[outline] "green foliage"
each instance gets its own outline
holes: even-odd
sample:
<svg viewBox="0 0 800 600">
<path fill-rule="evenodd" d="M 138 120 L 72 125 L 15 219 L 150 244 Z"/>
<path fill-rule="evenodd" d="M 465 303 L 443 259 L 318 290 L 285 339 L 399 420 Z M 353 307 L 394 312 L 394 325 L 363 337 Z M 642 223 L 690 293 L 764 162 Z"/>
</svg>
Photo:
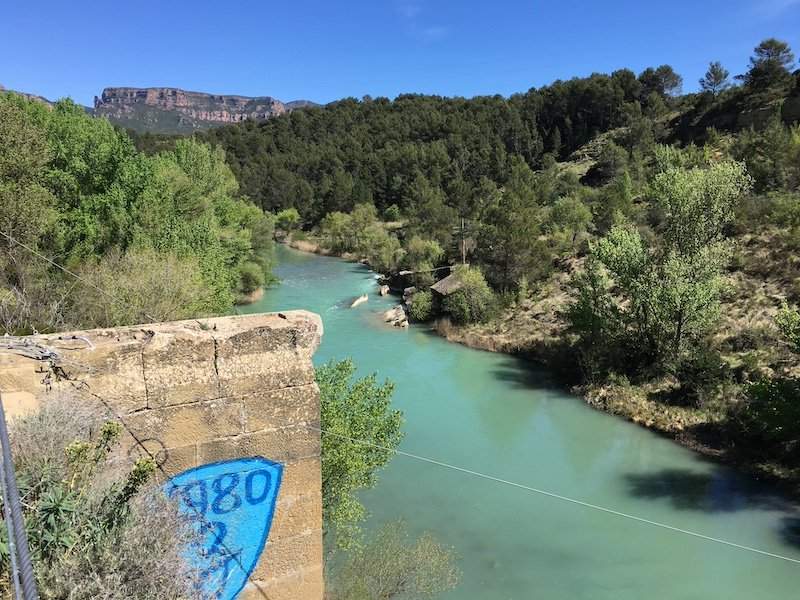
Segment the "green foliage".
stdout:
<svg viewBox="0 0 800 600">
<path fill-rule="evenodd" d="M 777 449 L 785 456 L 796 462 L 797 450 L 800 443 L 800 383 L 795 379 L 779 379 L 777 380 L 761 380 L 752 382 L 747 386 L 746 391 L 749 401 L 746 408 L 738 414 L 740 424 L 745 434 L 759 441 L 765 446 Z"/>
<path fill-rule="evenodd" d="M 594 208 L 595 218 L 600 229 L 607 232 L 613 225 L 631 218 L 633 214 L 633 204 L 632 181 L 629 172 L 625 171 L 619 178 L 601 190 Z"/>
<path fill-rule="evenodd" d="M 400 209 L 396 204 L 392 204 L 385 209 L 383 213 L 384 219 L 389 222 L 396 222 L 401 221 L 402 217 Z"/>
<path fill-rule="evenodd" d="M 792 348 L 795 353 L 800 354 L 800 313 L 796 310 L 790 310 L 786 304 L 784 304 L 775 319 L 776 325 Z"/>
<path fill-rule="evenodd" d="M 574 239 L 577 234 L 586 231 L 592 219 L 592 214 L 590 209 L 579 199 L 571 197 L 560 198 L 554 203 L 550 215 L 550 223 L 552 228 L 557 232 L 563 232 L 570 236 Z"/>
<path fill-rule="evenodd" d="M 795 191 L 800 185 L 800 130 L 797 126 L 787 127 L 782 121 L 779 114 L 774 114 L 769 118 L 761 132 L 751 129 L 743 131 L 736 139 L 731 150 L 733 156 L 746 163 L 749 174 L 753 175 L 756 191 L 762 192 L 786 189 Z"/>
<path fill-rule="evenodd" d="M 91 408 L 88 399 L 51 399 L 35 413 L 15 422 L 11 434 L 26 526 L 39 591 L 41 598 L 73 598 L 84 600 L 101 597 L 117 600 L 128 598 L 144 599 L 197 597 L 194 586 L 199 576 L 187 564 L 183 551 L 194 538 L 186 522 L 179 516 L 177 507 L 167 502 L 160 488 L 150 484 L 156 465 L 151 458 L 127 461 L 115 450 L 123 428 L 120 423 L 102 421 L 101 413 Z M 7 572 L 9 556 L 7 551 L 0 553 L 1 568 Z M 6 527 L 0 529 L 0 547 L 7 549 Z"/>
<path fill-rule="evenodd" d="M 172 253 L 164 254 L 148 249 L 131 248 L 124 254 L 113 252 L 108 254 L 97 263 L 84 265 L 79 274 L 87 283 L 87 287 L 70 311 L 76 320 L 88 327 L 106 327 L 139 323 L 179 320 L 192 317 L 213 315 L 225 310 L 229 301 L 221 302 L 215 298 L 204 282 L 202 270 L 194 258 L 180 258 Z M 253 277 L 263 277 L 263 270 L 257 267 L 253 271 Z"/>
<path fill-rule="evenodd" d="M 361 246 L 362 252 L 373 269 L 385 272 L 395 270 L 402 260 L 404 252 L 399 241 L 396 236 L 390 233 L 381 226 L 376 224 L 366 231 L 364 239 Z"/>
<path fill-rule="evenodd" d="M 590 180 L 597 185 L 602 185 L 620 177 L 627 170 L 629 163 L 629 155 L 626 149 L 609 140 L 602 148 L 593 167 L 587 175 Z"/>
<path fill-rule="evenodd" d="M 542 216 L 536 193 L 536 179 L 532 171 L 522 161 L 517 161 L 513 166 L 508 185 L 496 203 L 486 209 L 480 236 L 478 254 L 492 285 L 501 290 L 514 289 L 523 276 L 535 279 L 543 277 L 550 269 L 550 259 L 545 243 L 538 238 L 541 227 Z"/>
<path fill-rule="evenodd" d="M 107 258 L 112 263 L 135 249 L 134 255 L 150 251 L 168 263 L 178 260 L 197 267 L 189 268 L 190 287 L 195 285 L 194 275 L 199 267 L 201 295 L 213 299 L 192 305 L 218 313 L 230 311 L 237 295 L 268 279 L 269 265 L 264 256 L 272 242 L 272 221 L 257 207 L 238 196 L 238 186 L 221 150 L 189 139 L 174 140 L 169 149 L 151 157 L 137 152 L 124 132 L 114 129 L 105 119 L 93 119 L 71 101 L 59 101 L 52 109 L 14 94 L 0 94 L 0 227 L 7 234 L 77 271 L 87 272 Z M 81 285 L 74 287 L 66 274 L 53 267 L 40 268 L 34 264 L 40 259 L 3 240 L 7 252 L 0 261 L 0 294 L 5 330 L 88 325 L 79 318 L 88 312 L 78 310 L 88 289 Z M 138 296 L 159 295 L 158 282 L 153 289 L 139 289 Z M 113 319 L 114 306 L 92 307 Z M 105 305 L 112 301 L 109 296 L 94 296 L 93 301 Z M 137 306 L 134 319 L 143 317 Z"/>
<path fill-rule="evenodd" d="M 442 302 L 442 312 L 448 315 L 454 323 L 461 325 L 472 323 L 486 323 L 494 317 L 498 309 L 498 304 L 495 295 L 480 270 L 466 265 L 460 265 L 455 268 L 452 276 L 461 282 L 460 287 L 446 296 Z"/>
<path fill-rule="evenodd" d="M 720 296 L 724 283 L 722 270 L 726 263 L 727 247 L 723 240 L 724 227 L 732 218 L 736 200 L 748 189 L 750 181 L 742 163 L 721 163 L 704 170 L 696 168 L 688 170 L 672 167 L 656 175 L 650 187 L 650 193 L 664 212 L 660 243 L 649 247 L 634 226 L 624 223 L 617 225 L 591 248 L 592 256 L 607 269 L 620 290 L 622 301 L 612 310 L 602 273 L 590 261 L 587 274 L 577 280 L 578 300 L 571 310 L 572 323 L 581 336 L 583 347 L 596 356 L 597 343 L 609 325 L 616 329 L 608 339 L 609 343 L 631 336 L 644 362 L 679 358 L 687 339 L 698 339 L 710 331 L 718 316 Z M 612 318 L 621 315 L 619 322 Z"/>
<path fill-rule="evenodd" d="M 602 368 L 611 366 L 614 349 L 618 347 L 615 342 L 620 336 L 622 329 L 620 310 L 617 306 L 610 292 L 611 284 L 600 262 L 592 256 L 586 261 L 585 270 L 573 273 L 572 283 L 576 290 L 576 301 L 567 308 L 566 317 L 571 325 L 571 329 L 580 336 L 580 348 L 586 377 L 591 381 Z"/>
<path fill-rule="evenodd" d="M 301 221 L 301 216 L 295 207 L 291 207 L 278 212 L 275 218 L 275 224 L 277 228 L 287 233 L 292 231 L 298 227 Z"/>
<path fill-rule="evenodd" d="M 750 59 L 750 68 L 744 77 L 745 84 L 755 91 L 767 91 L 786 86 L 789 82 L 794 62 L 794 55 L 786 42 L 771 37 L 762 41 L 754 50 L 754 54 Z"/>
<path fill-rule="evenodd" d="M 709 63 L 709 68 L 703 77 L 699 81 L 701 90 L 706 93 L 710 94 L 712 99 L 716 98 L 721 92 L 730 87 L 729 75 L 729 71 L 723 67 L 719 61 Z"/>
<path fill-rule="evenodd" d="M 430 533 L 423 533 L 416 541 L 410 538 L 404 522 L 400 520 L 385 525 L 379 529 L 363 547 L 350 551 L 338 574 L 336 581 L 325 590 L 332 600 L 422 600 L 435 598 L 445 591 L 455 588 L 461 576 L 455 565 L 455 552 L 440 545 Z"/>
<path fill-rule="evenodd" d="M 322 475 L 323 521 L 326 535 L 332 536 L 337 547 L 348 547 L 357 542 L 359 531 L 358 522 L 366 518 L 366 512 L 356 495 L 359 490 L 372 487 L 378 482 L 377 470 L 385 467 L 392 455 L 392 450 L 402 439 L 402 412 L 390 409 L 394 384 L 388 380 L 379 386 L 375 374 L 353 381 L 356 367 L 350 359 L 331 363 L 318 367 L 316 376 L 321 398 L 321 427 L 324 431 L 322 443 Z"/>
<path fill-rule="evenodd" d="M 691 348 L 688 352 L 679 357 L 675 364 L 674 374 L 680 383 L 680 404 L 701 406 L 713 400 L 720 387 L 727 382 L 731 381 L 731 369 L 717 351 L 705 345 L 700 345 Z"/>
<path fill-rule="evenodd" d="M 430 290 L 416 292 L 410 299 L 409 311 L 409 315 L 413 321 L 422 322 L 429 321 L 432 317 L 434 312 L 433 297 Z"/>
</svg>

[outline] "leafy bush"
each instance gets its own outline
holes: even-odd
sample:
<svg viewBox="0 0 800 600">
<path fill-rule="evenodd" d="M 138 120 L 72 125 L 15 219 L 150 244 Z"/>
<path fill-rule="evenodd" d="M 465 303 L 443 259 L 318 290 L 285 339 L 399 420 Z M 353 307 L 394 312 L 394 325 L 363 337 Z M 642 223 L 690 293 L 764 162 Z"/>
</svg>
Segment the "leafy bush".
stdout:
<svg viewBox="0 0 800 600">
<path fill-rule="evenodd" d="M 47 401 L 37 412 L 16 421 L 11 432 L 15 463 L 39 592 L 43 599 L 67 598 L 79 600 L 106 598 L 111 600 L 198 597 L 195 587 L 200 575 L 189 567 L 183 552 L 195 538 L 175 505 L 167 501 L 160 486 L 149 487 L 148 482 L 156 467 L 152 459 L 127 460 L 113 450 L 123 428 L 120 423 L 106 422 L 102 412 L 92 408 L 87 399 L 62 398 Z M 6 529 L 4 525 L 0 530 L 0 562 L 7 573 L 9 556 Z"/>
<path fill-rule="evenodd" d="M 396 204 L 392 204 L 384 210 L 383 216 L 385 220 L 389 222 L 396 222 L 401 220 L 402 216 L 399 208 Z"/>
<path fill-rule="evenodd" d="M 410 299 L 409 314 L 412 320 L 420 322 L 428 321 L 433 315 L 433 298 L 431 290 L 425 290 L 414 294 Z"/>
<path fill-rule="evenodd" d="M 177 320 L 222 312 L 229 298 L 215 299 L 203 282 L 201 269 L 195 260 L 145 249 L 132 249 L 124 254 L 113 252 L 91 267 L 86 266 L 79 273 L 89 285 L 76 298 L 72 312 L 76 321 L 87 327 L 104 327 L 148 322 Z M 252 277 L 263 277 L 263 271 L 253 267 Z"/>
<path fill-rule="evenodd" d="M 800 445 L 800 383 L 796 380 L 759 380 L 751 383 L 745 388 L 749 401 L 745 409 L 739 412 L 738 417 L 744 433 L 761 441 L 765 444 L 775 446 L 788 457 L 794 456 L 795 464 L 797 460 L 797 450 Z"/>
<path fill-rule="evenodd" d="M 460 325 L 471 323 L 481 323 L 488 322 L 496 315 L 498 308 L 497 298 L 487 283 L 480 270 L 463 265 L 459 265 L 455 270 L 453 275 L 462 282 L 460 288 L 447 295 L 442 302 L 442 311 L 450 316 L 453 322 Z"/>
<path fill-rule="evenodd" d="M 718 352 L 704 346 L 693 347 L 685 356 L 679 359 L 675 368 L 675 376 L 680 382 L 681 404 L 690 404 L 698 406 L 710 400 L 723 384 L 731 380 L 731 370 L 729 366 L 721 357 Z"/>
<path fill-rule="evenodd" d="M 365 545 L 350 552 L 339 573 L 336 581 L 326 591 L 326 598 L 333 600 L 390 600 L 411 599 L 420 600 L 437 597 L 442 593 L 457 586 L 460 574 L 455 566 L 455 554 L 452 549 L 442 547 L 430 533 L 424 533 L 416 540 L 411 539 L 403 521 L 399 520 L 383 526 Z"/>
<path fill-rule="evenodd" d="M 278 212 L 275 217 L 275 226 L 283 231 L 283 232 L 288 233 L 297 228 L 302 218 L 296 208 L 292 207 Z"/>
</svg>

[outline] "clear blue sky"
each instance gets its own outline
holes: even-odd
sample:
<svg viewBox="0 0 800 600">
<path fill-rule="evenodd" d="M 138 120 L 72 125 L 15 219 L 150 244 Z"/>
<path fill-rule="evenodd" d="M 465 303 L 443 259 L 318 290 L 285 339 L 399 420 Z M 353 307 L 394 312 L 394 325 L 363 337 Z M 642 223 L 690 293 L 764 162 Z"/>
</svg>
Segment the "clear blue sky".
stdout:
<svg viewBox="0 0 800 600">
<path fill-rule="evenodd" d="M 394 96 L 407 92 L 465 96 L 516 93 L 560 79 L 629 67 L 638 73 L 646 67 L 669 63 L 685 78 L 684 91 L 694 91 L 710 60 L 720 60 L 734 74 L 744 72 L 753 47 L 767 36 L 782 38 L 800 55 L 800 0 L 676 0 L 656 3 L 639 0 L 508 1 L 430 0 L 251 1 L 214 2 L 175 0 L 143 0 L 94 2 L 55 0 L 4 0 L 0 8 L 0 83 L 7 88 L 39 94 L 52 99 L 69 96 L 86 105 L 107 86 L 167 86 L 207 92 L 273 96 L 284 101 L 303 98 L 323 103 L 347 96 Z"/>
</svg>

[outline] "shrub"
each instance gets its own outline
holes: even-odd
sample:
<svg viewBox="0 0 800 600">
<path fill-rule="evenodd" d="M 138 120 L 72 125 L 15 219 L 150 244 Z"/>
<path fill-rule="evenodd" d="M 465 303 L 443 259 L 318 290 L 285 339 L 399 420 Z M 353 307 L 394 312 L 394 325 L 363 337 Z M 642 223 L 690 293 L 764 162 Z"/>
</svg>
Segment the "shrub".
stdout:
<svg viewBox="0 0 800 600">
<path fill-rule="evenodd" d="M 456 586 L 461 576 L 455 566 L 455 554 L 452 549 L 445 548 L 429 533 L 424 533 L 416 540 L 411 539 L 403 521 L 399 520 L 383 526 L 364 547 L 353 550 L 342 566 L 338 578 L 327 592 L 331 600 L 369 600 L 374 599 L 389 600 L 405 598 L 420 600 L 437 597 L 442 593 Z"/>
<path fill-rule="evenodd" d="M 243 293 L 248 294 L 259 288 L 263 287 L 266 282 L 266 276 L 263 268 L 256 263 L 249 261 L 240 266 L 240 288 Z"/>
<path fill-rule="evenodd" d="M 716 391 L 725 383 L 731 380 L 731 371 L 729 366 L 721 357 L 718 352 L 703 346 L 698 346 L 679 359 L 675 369 L 675 375 L 680 382 L 681 404 L 692 404 L 698 406 L 710 400 Z"/>
<path fill-rule="evenodd" d="M 749 401 L 745 409 L 739 412 L 739 422 L 745 434 L 766 444 L 775 446 L 788 456 L 794 455 L 797 462 L 796 451 L 800 442 L 800 383 L 795 380 L 760 380 L 749 384 L 745 389 Z"/>
<path fill-rule="evenodd" d="M 129 460 L 113 451 L 123 428 L 119 423 L 105 422 L 105 414 L 90 406 L 87 399 L 60 397 L 44 403 L 39 411 L 15 422 L 11 432 L 16 471 L 24 501 L 23 508 L 39 591 L 42 598 L 68 598 L 78 600 L 105 598 L 109 600 L 198 597 L 199 574 L 188 565 L 183 552 L 195 539 L 187 523 L 179 516 L 178 507 L 166 499 L 160 486 L 148 486 L 147 482 L 156 467 L 152 459 Z M 0 564 L 8 569 L 8 544 L 6 528 L 0 529 Z"/>
<path fill-rule="evenodd" d="M 396 222 L 401 220 L 402 216 L 399 208 L 396 204 L 392 204 L 385 209 L 383 214 L 385 221 L 390 222 Z"/>
<path fill-rule="evenodd" d="M 212 314 L 229 309 L 234 299 L 226 295 L 214 297 L 215 292 L 203 280 L 202 268 L 193 258 L 180 258 L 174 254 L 162 254 L 148 249 L 132 249 L 125 253 L 112 252 L 95 265 L 87 265 L 79 273 L 89 285 L 76 289 L 72 314 L 77 326 L 88 328 L 127 325 L 146 322 L 169 321 Z"/>
<path fill-rule="evenodd" d="M 432 292 L 427 290 L 425 291 L 415 293 L 410 300 L 409 311 L 409 315 L 412 320 L 420 322 L 428 321 L 433 315 L 433 299 Z"/>
<path fill-rule="evenodd" d="M 277 213 L 275 220 L 276 227 L 287 233 L 292 231 L 297 228 L 300 223 L 301 218 L 299 213 L 296 208 L 288 208 Z"/>
<path fill-rule="evenodd" d="M 459 265 L 454 272 L 454 276 L 461 281 L 461 287 L 444 298 L 442 302 L 442 310 L 451 317 L 452 321 L 460 325 L 471 323 L 486 323 L 494 317 L 498 309 L 497 298 L 489 286 L 480 270 L 464 265 Z"/>
</svg>

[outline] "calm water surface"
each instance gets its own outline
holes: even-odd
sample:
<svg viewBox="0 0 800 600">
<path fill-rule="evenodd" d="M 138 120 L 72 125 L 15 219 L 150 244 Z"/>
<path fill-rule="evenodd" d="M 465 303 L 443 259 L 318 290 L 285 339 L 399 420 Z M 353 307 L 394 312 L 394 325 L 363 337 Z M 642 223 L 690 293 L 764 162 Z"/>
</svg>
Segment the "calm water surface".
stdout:
<svg viewBox="0 0 800 600">
<path fill-rule="evenodd" d="M 702 458 L 643 429 L 593 409 L 553 386 L 547 372 L 511 357 L 472 350 L 447 342 L 416 325 L 405 331 L 384 325 L 379 314 L 397 303 L 397 298 L 380 299 L 373 273 L 358 264 L 293 251 L 280 246 L 277 251 L 282 282 L 247 312 L 305 309 L 321 314 L 326 332 L 314 363 L 352 357 L 362 375 L 373 372 L 396 381 L 395 405 L 404 411 L 406 436 L 401 445 L 402 450 L 694 532 L 800 560 L 800 512 L 771 489 Z M 659 528 L 400 456 L 393 458 L 378 487 L 361 496 L 372 514 L 371 527 L 404 515 L 412 532 L 427 530 L 458 551 L 463 577 L 459 588 L 444 596 L 449 599 L 626 600 L 659 599 L 749 599 L 768 600 L 797 599 L 800 588 L 800 565 Z M 369 301 L 353 310 L 346 306 L 360 294 L 369 294 Z"/>
</svg>

